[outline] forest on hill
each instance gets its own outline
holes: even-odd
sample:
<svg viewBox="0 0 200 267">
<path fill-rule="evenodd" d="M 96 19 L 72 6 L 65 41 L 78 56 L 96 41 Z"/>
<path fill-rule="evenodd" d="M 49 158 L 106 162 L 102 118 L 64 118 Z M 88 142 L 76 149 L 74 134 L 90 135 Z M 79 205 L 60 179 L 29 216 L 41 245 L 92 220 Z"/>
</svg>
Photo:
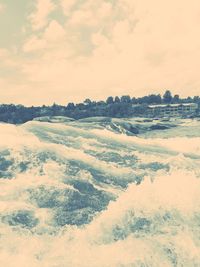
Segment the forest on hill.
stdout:
<svg viewBox="0 0 200 267">
<path fill-rule="evenodd" d="M 163 96 L 159 94 L 151 94 L 146 96 L 140 97 L 132 97 L 128 95 L 118 96 L 114 97 L 110 96 L 104 101 L 93 101 L 88 98 L 83 102 L 76 104 L 72 102 L 66 104 L 66 106 L 56 104 L 56 103 L 50 106 L 45 105 L 37 107 L 26 107 L 22 105 L 6 104 L 0 104 L 0 121 L 8 123 L 20 124 L 34 119 L 35 118 L 45 116 L 63 116 L 70 117 L 76 119 L 98 116 L 104 116 L 120 118 L 126 117 L 130 117 L 145 116 L 147 111 L 148 105 L 157 104 L 185 103 L 200 103 L 200 97 L 198 96 L 184 98 L 180 98 L 178 94 L 174 95 L 167 89 Z"/>
</svg>

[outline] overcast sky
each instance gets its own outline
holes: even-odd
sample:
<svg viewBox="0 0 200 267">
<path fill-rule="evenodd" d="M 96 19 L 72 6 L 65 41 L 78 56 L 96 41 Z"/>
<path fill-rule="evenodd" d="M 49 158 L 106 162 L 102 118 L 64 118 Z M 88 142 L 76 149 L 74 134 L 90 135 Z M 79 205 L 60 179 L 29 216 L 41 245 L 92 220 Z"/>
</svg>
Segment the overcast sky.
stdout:
<svg viewBox="0 0 200 267">
<path fill-rule="evenodd" d="M 88 97 L 95 100 L 105 99 L 109 95 L 119 95 L 128 94 L 135 96 L 151 93 L 162 93 L 167 89 L 182 96 L 191 95 L 200 95 L 200 0 L 76 0 L 0 0 L 0 103 L 19 103 L 30 105 L 50 104 L 54 102 L 64 104 L 70 101 L 79 102 Z"/>
</svg>

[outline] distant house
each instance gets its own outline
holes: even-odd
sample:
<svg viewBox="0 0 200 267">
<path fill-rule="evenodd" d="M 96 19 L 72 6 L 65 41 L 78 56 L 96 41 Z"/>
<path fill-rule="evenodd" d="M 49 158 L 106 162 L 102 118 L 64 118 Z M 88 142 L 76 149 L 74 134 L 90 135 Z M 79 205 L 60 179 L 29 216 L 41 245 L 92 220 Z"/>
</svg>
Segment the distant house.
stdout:
<svg viewBox="0 0 200 267">
<path fill-rule="evenodd" d="M 154 116 L 163 117 L 167 117 L 184 116 L 188 116 L 194 114 L 198 108 L 198 105 L 195 103 L 181 103 L 179 104 L 167 104 L 153 105 L 149 105 L 148 108 L 148 116 L 151 117 L 156 117 Z"/>
</svg>

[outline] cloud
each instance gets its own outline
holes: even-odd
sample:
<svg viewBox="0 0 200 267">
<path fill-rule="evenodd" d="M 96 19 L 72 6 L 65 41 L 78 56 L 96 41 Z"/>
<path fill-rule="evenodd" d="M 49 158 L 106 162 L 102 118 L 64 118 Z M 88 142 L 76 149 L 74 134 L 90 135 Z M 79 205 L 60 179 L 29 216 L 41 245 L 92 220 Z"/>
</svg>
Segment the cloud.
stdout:
<svg viewBox="0 0 200 267">
<path fill-rule="evenodd" d="M 4 49 L 0 48 L 0 67 L 2 68 L 1 71 L 1 78 L 3 75 L 3 71 L 5 74 L 7 69 L 8 71 L 8 68 L 13 68 L 17 67 L 17 64 L 15 59 L 16 59 L 15 55 L 10 51 L 8 49 Z"/>
<path fill-rule="evenodd" d="M 47 51 L 52 47 L 56 47 L 56 49 L 59 49 L 60 42 L 63 41 L 66 35 L 66 33 L 64 29 L 57 21 L 53 20 L 52 20 L 46 28 L 43 33 L 42 36 L 39 37 L 36 35 L 31 36 L 28 40 L 26 40 L 23 46 L 23 51 L 26 52 L 31 52 L 40 51 L 45 49 Z"/>
<path fill-rule="evenodd" d="M 35 0 L 35 10 L 29 17 L 33 30 L 38 30 L 44 27 L 48 22 L 48 17 L 51 13 L 56 7 L 56 5 L 50 0 Z"/>
<path fill-rule="evenodd" d="M 71 10 L 74 5 L 76 4 L 77 0 L 60 0 L 60 3 L 63 10 L 63 13 L 67 16 L 69 16 Z"/>
<path fill-rule="evenodd" d="M 1 59 L 7 57 L 9 53 L 8 54 L 8 50 L 4 49 L 0 49 L 0 57 Z"/>
<path fill-rule="evenodd" d="M 4 4 L 0 3 L 0 13 L 4 11 L 6 7 Z"/>
<path fill-rule="evenodd" d="M 49 24 L 44 33 L 44 38 L 48 41 L 59 41 L 63 39 L 66 35 L 66 33 L 64 29 L 56 20 L 52 20 Z"/>
<path fill-rule="evenodd" d="M 37 38 L 39 37 L 33 36 L 29 38 L 25 43 L 23 47 L 23 51 L 26 52 L 30 52 L 40 50 L 45 48 L 46 44 L 46 40 L 41 39 Z"/>
<path fill-rule="evenodd" d="M 31 32 L 29 37 L 24 41 L 23 48 L 25 55 L 19 59 L 18 64 L 24 84 L 16 84 L 16 89 L 19 93 L 18 98 L 28 104 L 33 103 L 65 103 L 69 101 L 81 101 L 87 97 L 95 99 L 104 99 L 109 95 L 117 95 L 128 94 L 132 96 L 155 92 L 160 93 L 167 89 L 185 96 L 189 94 L 200 94 L 199 70 L 200 66 L 200 40 L 199 36 L 200 10 L 200 3 L 196 0 L 188 2 L 179 0 L 175 1 L 118 0 L 111 2 L 98 0 L 72 1 L 60 1 L 66 16 L 63 23 L 53 18 L 48 18 L 49 11 L 43 14 L 43 28 L 38 32 Z M 53 5 L 50 10 L 54 10 Z"/>
<path fill-rule="evenodd" d="M 76 26 L 85 27 L 83 26 L 94 27 L 103 27 L 106 23 L 106 19 L 112 18 L 112 4 L 108 2 L 104 1 L 98 1 L 100 0 L 92 1 L 88 0 L 83 3 L 80 7 L 72 12 L 68 22 L 68 24 Z"/>
</svg>

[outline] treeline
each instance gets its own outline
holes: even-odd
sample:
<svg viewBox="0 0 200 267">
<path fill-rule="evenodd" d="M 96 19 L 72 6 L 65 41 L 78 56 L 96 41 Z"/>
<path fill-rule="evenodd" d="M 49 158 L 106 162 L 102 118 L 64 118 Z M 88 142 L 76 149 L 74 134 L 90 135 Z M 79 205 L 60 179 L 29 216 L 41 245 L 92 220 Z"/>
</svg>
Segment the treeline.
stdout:
<svg viewBox="0 0 200 267">
<path fill-rule="evenodd" d="M 169 90 L 167 90 L 162 97 L 160 94 L 151 94 L 147 96 L 137 98 L 126 95 L 120 97 L 116 96 L 116 97 L 109 96 L 106 101 L 94 101 L 87 99 L 82 103 L 74 104 L 76 103 L 69 103 L 65 106 L 59 105 L 54 103 L 52 106 L 30 107 L 26 107 L 22 105 L 4 104 L 0 105 L 0 121 L 5 122 L 17 124 L 23 123 L 32 120 L 37 117 L 46 116 L 65 116 L 77 119 L 96 116 L 123 117 L 139 116 L 143 116 L 147 111 L 148 105 L 157 104 L 184 103 L 194 102 L 199 104 L 200 100 L 199 96 L 190 97 L 184 98 L 180 98 L 178 94 L 173 96 Z"/>
</svg>

